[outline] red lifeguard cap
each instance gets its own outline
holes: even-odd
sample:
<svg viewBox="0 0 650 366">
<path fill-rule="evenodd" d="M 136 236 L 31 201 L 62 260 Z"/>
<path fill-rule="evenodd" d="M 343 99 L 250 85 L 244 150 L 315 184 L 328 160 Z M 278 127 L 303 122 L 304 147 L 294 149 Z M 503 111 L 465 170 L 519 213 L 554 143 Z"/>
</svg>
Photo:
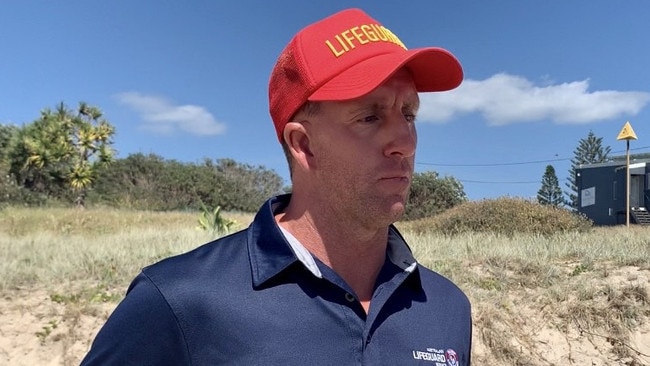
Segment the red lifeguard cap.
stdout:
<svg viewBox="0 0 650 366">
<path fill-rule="evenodd" d="M 271 74 L 269 85 L 269 108 L 279 141 L 283 142 L 283 131 L 286 124 L 306 101 L 337 101 L 354 99 L 369 93 L 381 84 L 402 67 L 406 67 L 412 75 L 416 87 L 419 92 L 430 92 L 450 90 L 460 85 L 463 78 L 462 68 L 458 60 L 447 50 L 436 47 L 421 48 L 408 50 L 397 36 L 388 29 L 359 9 L 347 9 L 310 25 L 298 32 L 281 53 Z"/>
</svg>

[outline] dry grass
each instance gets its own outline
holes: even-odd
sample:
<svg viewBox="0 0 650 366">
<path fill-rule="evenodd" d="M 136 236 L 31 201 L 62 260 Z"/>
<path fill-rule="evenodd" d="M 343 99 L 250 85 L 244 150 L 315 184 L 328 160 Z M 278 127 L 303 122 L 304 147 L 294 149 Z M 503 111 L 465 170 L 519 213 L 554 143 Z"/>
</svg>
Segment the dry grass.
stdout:
<svg viewBox="0 0 650 366">
<path fill-rule="evenodd" d="M 448 276 L 463 288 L 473 302 L 475 333 L 491 356 L 479 355 L 476 359 L 481 365 L 497 361 L 510 365 L 551 365 L 555 363 L 540 346 L 539 335 L 552 329 L 566 337 L 564 344 L 573 344 L 578 340 L 607 349 L 608 364 L 645 365 L 650 359 L 650 355 L 631 344 L 630 334 L 650 321 L 649 281 L 650 273 L 650 228 L 634 226 L 629 228 L 621 227 L 597 228 L 582 233 L 570 232 L 548 236 L 525 234 L 510 236 L 482 233 L 469 233 L 453 236 L 438 234 L 422 234 L 408 230 L 409 223 L 403 223 L 402 228 L 416 255 L 423 264 Z M 645 333 L 644 342 L 650 346 L 650 335 Z"/>
<path fill-rule="evenodd" d="M 425 265 L 451 278 L 468 294 L 473 305 L 475 335 L 474 364 L 533 365 L 553 365 L 568 360 L 580 365 L 578 355 L 596 347 L 604 355 L 602 364 L 623 365 L 650 365 L 650 356 L 634 344 L 632 337 L 650 345 L 650 335 L 638 331 L 650 321 L 649 279 L 650 275 L 650 228 L 638 227 L 595 228 L 585 232 L 567 232 L 555 235 L 522 234 L 504 235 L 485 233 L 463 233 L 453 236 L 431 233 L 413 227 L 414 223 L 399 223 L 417 258 Z M 65 306 L 65 314 L 43 323 L 43 339 L 64 319 L 69 325 L 81 322 L 84 316 L 97 316 L 100 304 L 117 303 L 129 283 L 142 267 L 164 257 L 186 251 L 212 239 L 206 232 L 197 229 L 198 213 L 165 213 L 92 209 L 85 210 L 8 208 L 0 213 L 0 292 L 6 297 L 21 289 L 40 288 L 46 290 L 52 303 Z M 237 220 L 239 230 L 248 225 L 253 215 L 226 214 L 226 218 Z M 560 334 L 563 340 L 559 341 L 548 334 Z M 59 335 L 61 341 L 73 336 Z"/>
<path fill-rule="evenodd" d="M 0 211 L 0 257 L 7 259 L 0 262 L 0 291 L 34 285 L 49 286 L 82 281 L 110 287 L 122 287 L 136 275 L 143 266 L 168 256 L 186 251 L 212 239 L 209 233 L 198 229 L 198 213 L 182 212 L 165 213 L 103 209 L 78 210 L 74 209 L 38 209 L 11 208 Z M 251 219 L 251 215 L 239 214 L 226 214 L 237 222 L 235 229 L 242 229 Z"/>
</svg>

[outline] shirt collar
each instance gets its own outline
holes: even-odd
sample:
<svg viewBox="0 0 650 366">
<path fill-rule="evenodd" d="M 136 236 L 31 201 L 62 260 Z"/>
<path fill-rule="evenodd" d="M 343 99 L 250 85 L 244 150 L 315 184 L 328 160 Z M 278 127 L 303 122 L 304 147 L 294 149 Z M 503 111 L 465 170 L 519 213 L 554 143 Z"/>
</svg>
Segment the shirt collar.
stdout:
<svg viewBox="0 0 650 366">
<path fill-rule="evenodd" d="M 391 262 L 407 272 L 413 272 L 417 265 L 417 263 L 409 247 L 399 231 L 392 224 L 389 228 L 387 251 L 387 255 Z"/>
<path fill-rule="evenodd" d="M 274 213 L 282 210 L 289 203 L 290 195 L 280 195 L 272 198 L 266 201 L 256 215 L 248 230 L 247 243 L 254 287 L 258 287 L 263 285 L 263 284 L 298 260 L 296 256 L 287 242 L 275 220 Z"/>
<path fill-rule="evenodd" d="M 291 195 L 285 194 L 268 199 L 258 212 L 248 231 L 248 247 L 254 287 L 260 287 L 267 281 L 296 262 L 301 262 L 315 277 L 322 278 L 322 275 L 311 253 L 291 234 L 282 230 L 275 220 L 275 214 L 282 211 L 289 202 Z M 389 229 L 387 255 L 390 261 L 406 272 L 410 273 L 414 271 L 417 265 L 410 249 L 397 229 L 392 224 Z"/>
</svg>

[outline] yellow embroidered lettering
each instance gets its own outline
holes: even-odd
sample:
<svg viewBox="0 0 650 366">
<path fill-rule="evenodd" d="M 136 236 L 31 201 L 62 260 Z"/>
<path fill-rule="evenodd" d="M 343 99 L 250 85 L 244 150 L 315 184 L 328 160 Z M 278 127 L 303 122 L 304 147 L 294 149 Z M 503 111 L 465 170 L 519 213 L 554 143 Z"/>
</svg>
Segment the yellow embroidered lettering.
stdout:
<svg viewBox="0 0 650 366">
<path fill-rule="evenodd" d="M 382 28 L 386 33 L 388 37 L 391 42 L 396 44 L 400 46 L 405 49 L 407 48 L 405 46 L 398 37 L 388 29 L 382 26 Z"/>
<path fill-rule="evenodd" d="M 362 25 L 360 28 L 361 30 L 366 36 L 369 41 L 375 42 L 379 40 L 376 33 L 373 30 L 371 26 L 366 24 L 367 25 Z"/>
<path fill-rule="evenodd" d="M 391 32 L 386 28 L 382 26 L 380 26 L 380 27 L 382 31 L 386 36 L 387 37 L 387 41 L 394 43 L 395 43 Z"/>
<path fill-rule="evenodd" d="M 349 49 L 342 39 L 341 39 L 340 35 L 336 35 L 335 37 L 346 52 L 350 50 Z"/>
<path fill-rule="evenodd" d="M 349 45 L 351 49 L 355 48 L 355 44 L 351 42 L 356 38 L 352 35 L 350 30 L 347 30 L 342 33 L 341 34 L 345 40 L 346 40 Z"/>
<path fill-rule="evenodd" d="M 335 49 L 335 48 L 329 40 L 326 40 L 325 42 L 331 51 L 334 55 L 334 56 L 338 58 L 340 56 L 345 53 L 345 50 L 339 50 Z"/>
<path fill-rule="evenodd" d="M 336 42 L 332 42 L 331 40 L 326 40 L 325 43 L 335 57 L 339 57 L 353 49 L 358 45 L 361 46 L 373 42 L 389 42 L 397 45 L 405 49 L 406 47 L 397 36 L 388 29 L 381 25 L 377 24 L 364 24 L 362 25 L 353 27 L 338 34 L 334 35 Z"/>
<path fill-rule="evenodd" d="M 375 32 L 378 36 L 381 41 L 387 41 L 388 39 L 381 26 L 376 25 L 374 24 L 369 25 L 375 30 Z"/>
<path fill-rule="evenodd" d="M 351 28 L 351 31 L 358 41 L 360 45 L 363 45 L 369 42 L 369 40 L 368 39 L 364 37 L 364 33 L 360 31 L 360 27 L 353 27 L 355 28 Z"/>
</svg>

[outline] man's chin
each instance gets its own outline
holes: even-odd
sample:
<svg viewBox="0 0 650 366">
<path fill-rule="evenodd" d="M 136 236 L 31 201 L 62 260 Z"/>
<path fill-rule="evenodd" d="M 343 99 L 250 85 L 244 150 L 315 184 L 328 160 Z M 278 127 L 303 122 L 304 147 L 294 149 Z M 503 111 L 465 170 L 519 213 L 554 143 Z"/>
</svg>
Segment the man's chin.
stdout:
<svg viewBox="0 0 650 366">
<path fill-rule="evenodd" d="M 406 206 L 404 202 L 395 202 L 397 203 L 393 203 L 391 207 L 389 212 L 389 216 L 391 219 L 391 223 L 393 223 L 397 221 L 399 221 L 404 214 L 406 209 Z"/>
</svg>

